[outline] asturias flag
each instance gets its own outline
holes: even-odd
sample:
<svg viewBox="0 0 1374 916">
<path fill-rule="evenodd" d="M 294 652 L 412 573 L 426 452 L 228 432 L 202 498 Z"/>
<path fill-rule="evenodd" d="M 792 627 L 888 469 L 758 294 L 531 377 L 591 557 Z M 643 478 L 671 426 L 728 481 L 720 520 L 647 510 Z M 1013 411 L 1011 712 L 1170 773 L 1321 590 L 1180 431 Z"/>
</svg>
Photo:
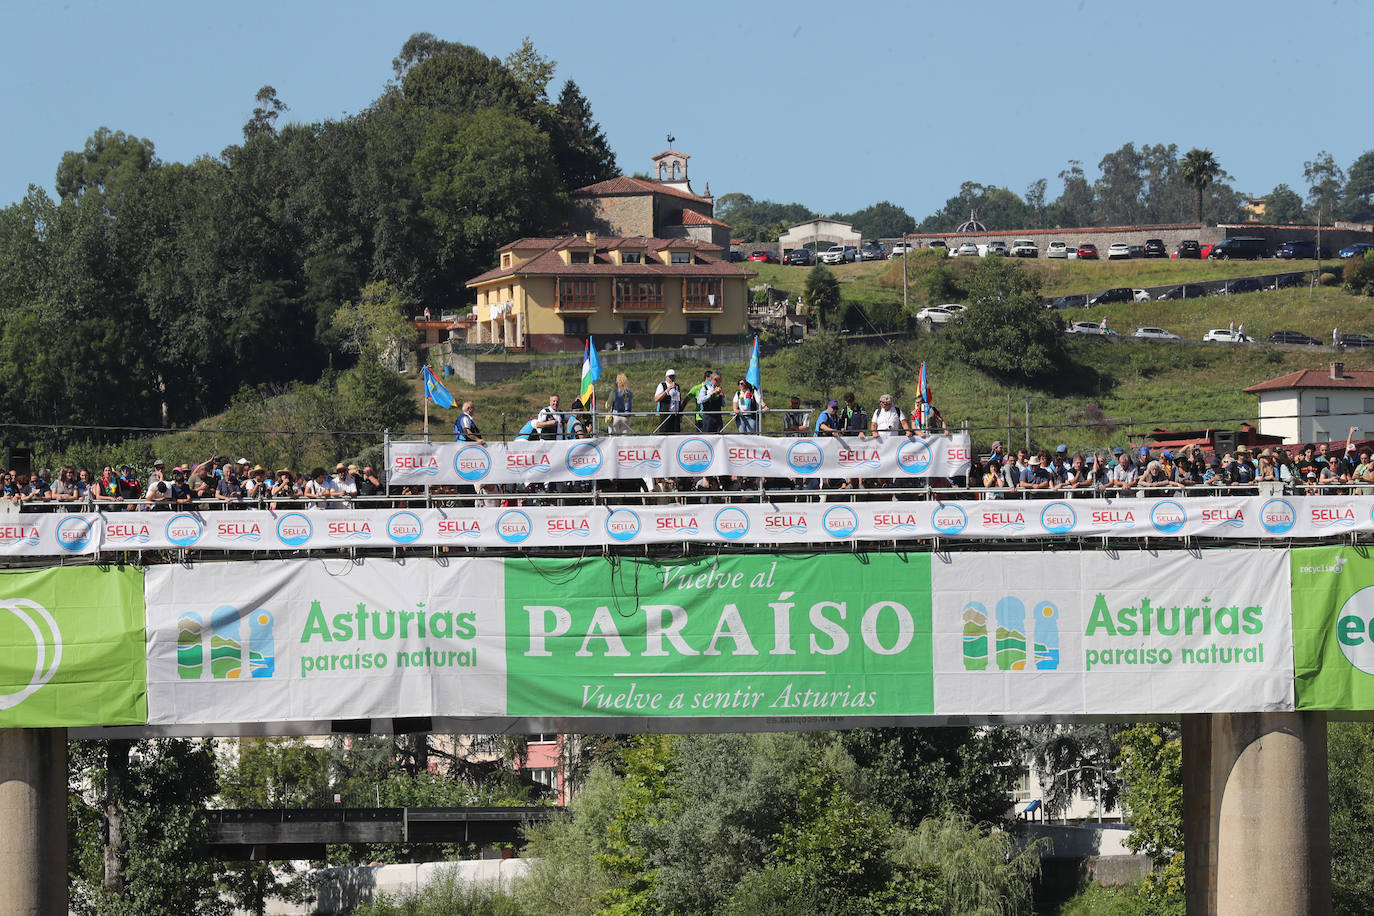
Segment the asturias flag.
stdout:
<svg viewBox="0 0 1374 916">
<path fill-rule="evenodd" d="M 581 398 L 586 412 L 594 412 L 594 384 L 601 376 L 601 365 L 594 346 L 593 339 L 589 337 L 584 348 L 584 357 L 582 365 L 581 388 Z"/>
<path fill-rule="evenodd" d="M 440 408 L 451 408 L 455 406 L 455 398 L 435 377 L 430 368 L 426 364 L 422 371 L 422 375 L 426 397 L 431 400 Z"/>
<path fill-rule="evenodd" d="M 761 378 L 759 356 L 759 339 L 756 335 L 746 374 L 746 380 L 756 389 L 761 389 Z"/>
</svg>

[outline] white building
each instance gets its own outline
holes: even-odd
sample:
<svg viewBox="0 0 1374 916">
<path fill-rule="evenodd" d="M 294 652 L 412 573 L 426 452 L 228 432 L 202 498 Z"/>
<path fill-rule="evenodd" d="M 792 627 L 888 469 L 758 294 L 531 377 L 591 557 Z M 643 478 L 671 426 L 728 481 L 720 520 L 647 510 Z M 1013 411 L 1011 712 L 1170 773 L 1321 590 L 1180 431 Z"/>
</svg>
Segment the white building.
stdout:
<svg viewBox="0 0 1374 916">
<path fill-rule="evenodd" d="M 784 252 L 803 247 L 811 247 L 819 252 L 833 245 L 859 246 L 861 242 L 861 236 L 850 223 L 824 218 L 818 218 L 793 225 L 779 236 L 779 246 Z"/>
<path fill-rule="evenodd" d="M 1343 362 L 1333 362 L 1327 370 L 1302 370 L 1272 379 L 1244 389 L 1248 393 L 1256 393 L 1259 398 L 1259 432 L 1266 435 L 1281 436 L 1285 444 L 1335 441 L 1344 442 L 1351 427 L 1356 427 L 1355 440 L 1370 438 L 1374 430 L 1374 370 L 1345 370 Z"/>
</svg>

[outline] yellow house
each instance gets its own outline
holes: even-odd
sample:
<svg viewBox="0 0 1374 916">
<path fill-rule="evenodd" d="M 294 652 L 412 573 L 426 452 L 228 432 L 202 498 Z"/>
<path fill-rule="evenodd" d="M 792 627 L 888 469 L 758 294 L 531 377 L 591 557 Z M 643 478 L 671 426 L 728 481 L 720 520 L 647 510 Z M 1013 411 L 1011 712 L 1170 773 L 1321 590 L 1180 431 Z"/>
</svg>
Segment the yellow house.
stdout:
<svg viewBox="0 0 1374 916">
<path fill-rule="evenodd" d="M 641 348 L 733 340 L 747 330 L 748 283 L 756 272 L 722 259 L 722 248 L 700 240 L 598 236 L 590 232 L 583 236 L 520 239 L 499 249 L 499 266 L 465 283 L 476 292 L 476 320 L 468 330 L 468 343 L 493 344 L 539 352 L 579 350 L 588 334 L 600 338 L 599 345 Z"/>
</svg>

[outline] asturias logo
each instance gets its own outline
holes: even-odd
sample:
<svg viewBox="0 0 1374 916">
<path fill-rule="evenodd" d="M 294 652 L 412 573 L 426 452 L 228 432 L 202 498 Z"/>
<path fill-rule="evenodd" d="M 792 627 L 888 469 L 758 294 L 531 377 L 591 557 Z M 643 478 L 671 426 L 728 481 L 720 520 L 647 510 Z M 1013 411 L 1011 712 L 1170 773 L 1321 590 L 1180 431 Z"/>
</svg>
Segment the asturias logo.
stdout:
<svg viewBox="0 0 1374 916">
<path fill-rule="evenodd" d="M 14 707 L 21 703 L 52 679 L 60 663 L 63 649 L 61 631 L 53 617 L 42 605 L 24 598 L 0 598 L 0 608 L 15 616 L 32 637 L 35 645 L 35 662 L 33 670 L 24 686 L 10 693 L 0 694 L 0 710 Z M 15 687 L 22 681 L 23 673 L 12 679 L 7 679 L 7 686 Z M 7 646 L 12 650 L 20 648 L 20 642 L 6 640 Z"/>
<path fill-rule="evenodd" d="M 491 467 L 490 455 L 485 448 L 475 445 L 468 445 L 460 448 L 454 456 L 453 465 L 455 471 L 462 480 L 469 482 L 475 482 L 484 479 L 490 471 Z M 437 466 L 433 472 L 437 473 Z"/>
<path fill-rule="evenodd" d="M 963 633 L 962 637 L 964 669 L 970 671 L 989 670 L 991 662 L 998 671 L 1053 670 L 1059 668 L 1060 648 L 1057 606 L 1047 601 L 1031 602 L 1031 625 L 1027 626 L 1027 605 L 1020 597 L 1006 596 L 995 602 L 995 629 L 990 633 L 988 610 L 982 602 L 970 601 L 962 612 Z"/>
<path fill-rule="evenodd" d="M 270 678 L 275 674 L 274 616 L 264 608 L 244 614 L 233 606 L 223 605 L 212 611 L 209 632 L 205 628 L 203 618 L 195 612 L 184 612 L 178 619 L 177 650 L 177 672 L 182 680 L 200 680 L 207 674 L 213 679 L 245 679 L 245 669 L 249 678 Z M 209 637 L 209 665 L 207 673 L 205 641 Z M 247 630 L 246 642 L 243 631 L 246 624 Z"/>
</svg>

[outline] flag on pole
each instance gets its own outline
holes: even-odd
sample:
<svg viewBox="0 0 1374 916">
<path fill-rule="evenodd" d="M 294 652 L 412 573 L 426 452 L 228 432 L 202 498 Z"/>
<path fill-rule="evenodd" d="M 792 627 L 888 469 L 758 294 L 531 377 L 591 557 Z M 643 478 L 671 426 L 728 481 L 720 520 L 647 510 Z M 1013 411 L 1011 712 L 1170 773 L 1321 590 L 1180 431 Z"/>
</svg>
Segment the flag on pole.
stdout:
<svg viewBox="0 0 1374 916">
<path fill-rule="evenodd" d="M 594 389 L 595 383 L 601 376 L 601 365 L 594 347 L 593 339 L 589 335 L 584 348 L 584 356 L 582 365 L 581 388 L 581 399 L 585 410 L 589 413 L 594 413 Z"/>
<path fill-rule="evenodd" d="M 757 335 L 754 341 L 751 355 L 746 374 L 746 380 L 756 389 L 761 389 L 761 380 L 759 356 L 759 339 Z"/>
<path fill-rule="evenodd" d="M 426 398 L 434 402 L 439 408 L 451 408 L 455 406 L 455 400 L 453 396 L 436 378 L 428 365 L 423 367 L 422 374 Z"/>
<path fill-rule="evenodd" d="M 931 406 L 926 363 L 923 361 L 919 370 L 918 385 L 918 394 L 921 400 L 919 421 L 922 429 L 927 427 L 930 417 Z"/>
</svg>

